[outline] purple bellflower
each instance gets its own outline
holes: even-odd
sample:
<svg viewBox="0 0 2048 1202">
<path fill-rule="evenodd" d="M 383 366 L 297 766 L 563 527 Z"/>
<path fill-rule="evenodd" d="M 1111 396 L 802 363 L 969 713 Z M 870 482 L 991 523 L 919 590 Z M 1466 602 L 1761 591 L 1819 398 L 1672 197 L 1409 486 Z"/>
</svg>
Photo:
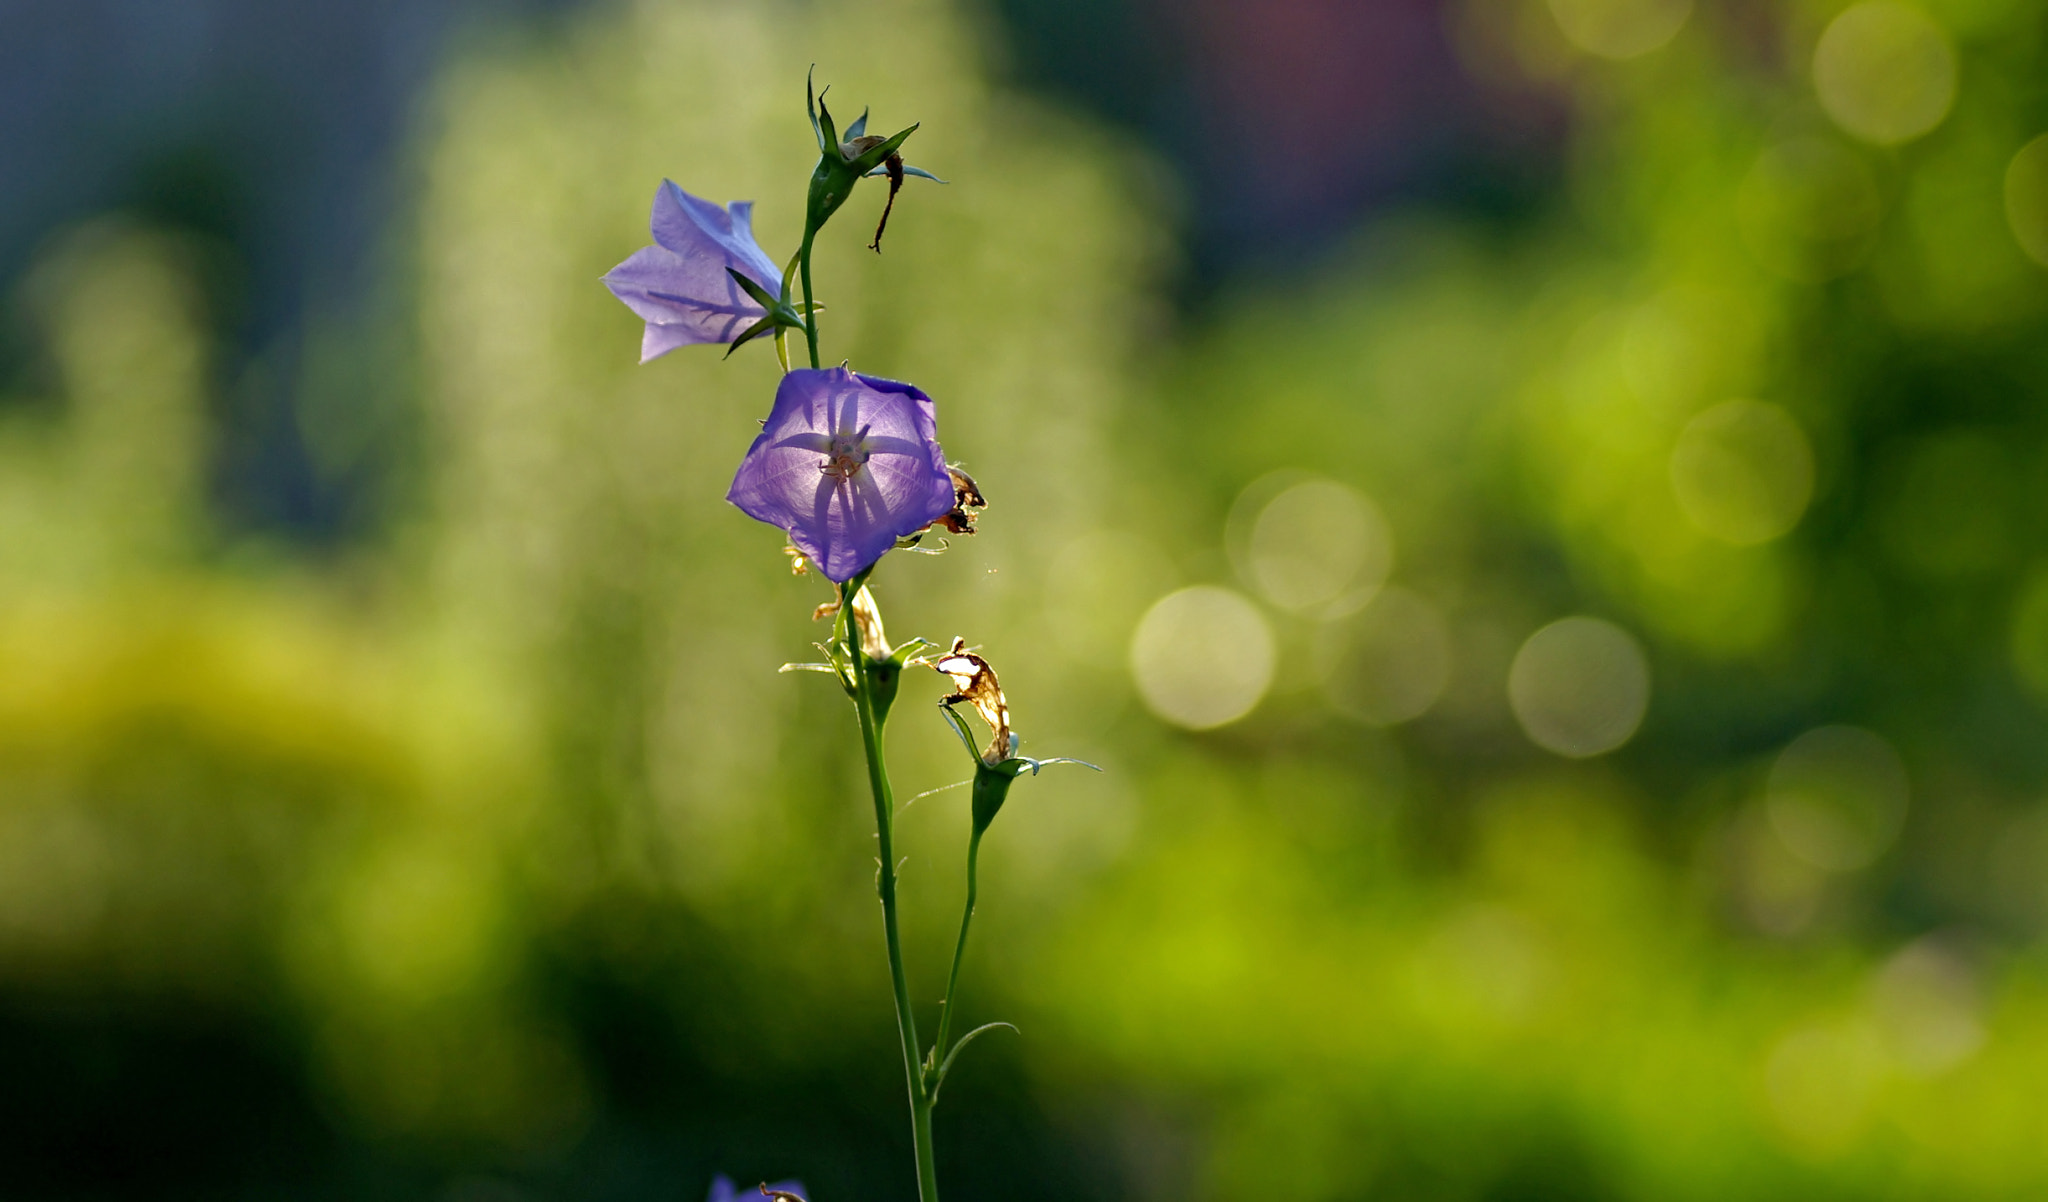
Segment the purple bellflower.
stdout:
<svg viewBox="0 0 2048 1202">
<path fill-rule="evenodd" d="M 786 531 L 792 544 L 834 582 L 844 583 L 871 566 L 902 537 L 917 533 L 954 510 L 955 487 L 935 435 L 935 408 L 930 396 L 911 385 L 855 373 L 843 365 L 832 369 L 800 369 L 784 374 L 769 416 L 738 470 L 727 499 L 750 516 Z"/>
<path fill-rule="evenodd" d="M 684 345 L 731 342 L 767 315 L 767 309 L 731 278 L 735 270 L 757 283 L 771 298 L 780 292 L 781 271 L 758 245 L 751 230 L 751 202 L 734 202 L 725 208 L 687 193 L 665 179 L 655 194 L 650 225 L 656 245 L 641 248 L 602 278 L 608 289 L 645 321 L 641 359 L 642 364 Z"/>
<path fill-rule="evenodd" d="M 707 1202 L 746 1202 L 750 1198 L 757 1202 L 765 1202 L 765 1197 L 758 1188 L 735 1189 L 733 1182 L 721 1173 L 715 1177 L 711 1187 Z M 801 1181 L 791 1179 L 767 1184 L 766 1189 L 774 1193 L 807 1196 Z"/>
</svg>

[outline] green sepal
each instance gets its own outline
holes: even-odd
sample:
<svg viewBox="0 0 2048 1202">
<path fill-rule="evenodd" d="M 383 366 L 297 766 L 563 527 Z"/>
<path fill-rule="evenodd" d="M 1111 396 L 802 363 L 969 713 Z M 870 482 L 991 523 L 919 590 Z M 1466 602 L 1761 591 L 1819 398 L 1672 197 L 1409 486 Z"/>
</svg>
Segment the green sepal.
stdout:
<svg viewBox="0 0 2048 1202">
<path fill-rule="evenodd" d="M 782 323 L 777 321 L 773 313 L 771 312 L 737 336 L 730 344 L 724 358 L 729 358 L 732 353 L 747 342 L 763 335 L 771 333 L 778 329 Z"/>
<path fill-rule="evenodd" d="M 786 298 L 774 295 L 748 276 L 736 269 L 727 267 L 727 273 L 751 299 L 764 308 L 766 315 L 733 341 L 727 352 L 728 357 L 739 346 L 752 339 L 780 329 L 804 329 L 805 323 L 803 312 L 823 308 L 822 304 L 805 307 L 793 306 Z"/>
<path fill-rule="evenodd" d="M 920 127 L 921 123 L 913 124 L 850 160 L 844 160 L 857 175 L 864 175 L 881 165 Z"/>
<path fill-rule="evenodd" d="M 938 645 L 919 636 L 913 637 L 890 651 L 889 658 L 900 667 L 905 666 L 917 651 L 927 647 L 937 647 Z"/>
<path fill-rule="evenodd" d="M 831 116 L 823 101 L 823 93 L 813 93 L 813 80 L 815 69 L 815 63 L 807 74 L 807 109 L 821 152 L 827 152 L 837 145 L 838 140 Z M 825 90 L 829 93 L 829 84 Z"/>
<path fill-rule="evenodd" d="M 747 294 L 753 300 L 771 313 L 782 304 L 781 299 L 768 291 L 746 274 L 732 267 L 727 267 L 727 273 Z"/>
<path fill-rule="evenodd" d="M 861 116 L 848 126 L 843 135 L 844 140 L 852 141 L 864 135 L 869 113 L 865 107 Z"/>
<path fill-rule="evenodd" d="M 950 183 L 923 169 L 906 164 L 901 168 L 904 174 L 926 179 L 942 184 Z M 864 178 L 884 177 L 888 176 L 888 168 L 884 165 L 867 172 Z"/>
<path fill-rule="evenodd" d="M 942 716 L 953 730 L 970 756 L 975 762 L 978 768 L 982 765 L 981 754 L 965 721 L 952 707 L 941 702 L 940 709 Z"/>
<path fill-rule="evenodd" d="M 827 656 L 829 670 L 836 676 L 849 697 L 853 696 L 857 687 L 853 665 L 847 655 L 844 645 L 836 643 L 816 644 L 819 650 Z"/>
<path fill-rule="evenodd" d="M 1040 760 L 1016 754 L 1019 738 L 1012 732 L 1007 757 L 991 765 L 984 759 L 965 720 L 950 705 L 940 704 L 941 713 L 976 764 L 972 787 L 972 809 L 973 831 L 977 835 L 986 830 L 1007 799 L 1008 791 L 1018 776 L 1027 771 L 1035 775 L 1044 767 L 1056 764 L 1076 764 L 1100 772 L 1100 766 L 1073 758 L 1062 757 Z"/>
<path fill-rule="evenodd" d="M 814 93 L 814 85 L 815 63 L 807 72 L 806 88 L 807 92 L 807 111 L 820 152 L 827 149 L 828 145 L 821 128 L 816 109 L 816 101 Z"/>
<path fill-rule="evenodd" d="M 726 272 L 747 293 L 749 297 L 764 308 L 768 319 L 779 325 L 791 328 L 803 328 L 804 323 L 802 317 L 805 306 L 793 303 L 769 291 L 751 278 L 736 269 L 728 267 Z M 822 303 L 812 306 L 822 310 Z"/>
<path fill-rule="evenodd" d="M 780 290 L 781 299 L 786 303 L 790 302 L 793 283 L 796 278 L 801 265 L 803 257 L 801 247 L 790 259 L 781 277 Z"/>
</svg>

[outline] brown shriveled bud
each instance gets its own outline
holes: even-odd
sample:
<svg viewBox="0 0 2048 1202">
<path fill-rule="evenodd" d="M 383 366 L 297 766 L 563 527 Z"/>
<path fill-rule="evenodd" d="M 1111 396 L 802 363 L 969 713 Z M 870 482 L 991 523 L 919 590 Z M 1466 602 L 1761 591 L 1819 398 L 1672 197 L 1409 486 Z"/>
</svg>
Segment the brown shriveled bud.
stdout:
<svg viewBox="0 0 2048 1202">
<path fill-rule="evenodd" d="M 969 702 L 994 734 L 990 746 L 982 754 L 983 762 L 992 765 L 998 764 L 1010 757 L 1013 738 L 1009 723 L 1007 704 L 992 666 L 982 657 L 966 650 L 964 639 L 956 636 L 948 653 L 932 662 L 936 670 L 951 677 L 956 691 L 940 701 L 944 705 Z"/>
<path fill-rule="evenodd" d="M 852 611 L 853 620 L 859 634 L 863 655 L 872 660 L 888 659 L 890 653 L 878 607 L 870 591 L 864 586 L 854 595 Z"/>
<path fill-rule="evenodd" d="M 947 469 L 955 490 L 956 506 L 977 509 L 985 508 L 987 504 L 976 483 L 965 471 L 955 465 L 948 465 Z"/>
<path fill-rule="evenodd" d="M 966 473 L 957 467 L 948 464 L 947 469 L 955 490 L 955 507 L 932 524 L 954 533 L 969 535 L 975 534 L 975 521 L 982 509 L 986 508 L 986 503 L 975 481 Z"/>
<path fill-rule="evenodd" d="M 813 621 L 822 621 L 830 619 L 836 616 L 840 610 L 841 604 L 837 599 L 819 604 L 813 610 Z"/>
<path fill-rule="evenodd" d="M 846 159 L 850 161 L 859 157 L 875 147 L 882 145 L 888 138 L 876 135 L 865 135 L 844 141 L 839 144 L 840 153 Z"/>
</svg>

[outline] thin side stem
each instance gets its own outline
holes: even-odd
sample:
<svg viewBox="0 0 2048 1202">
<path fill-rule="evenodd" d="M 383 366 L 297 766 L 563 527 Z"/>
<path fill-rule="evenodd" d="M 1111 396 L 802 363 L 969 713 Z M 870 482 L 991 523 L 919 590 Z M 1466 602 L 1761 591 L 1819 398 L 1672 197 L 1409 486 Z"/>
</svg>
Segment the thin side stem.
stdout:
<svg viewBox="0 0 2048 1202">
<path fill-rule="evenodd" d="M 936 1175 L 931 1135 L 931 1101 L 918 1070 L 918 1040 L 901 949 L 896 898 L 896 863 L 893 850 L 893 795 L 883 754 L 882 730 L 875 713 L 870 667 L 856 624 L 851 621 L 853 593 L 847 585 L 841 585 L 841 614 L 847 616 L 846 646 L 855 666 L 855 699 L 876 815 L 880 869 L 878 889 L 884 916 L 885 934 L 912 1116 L 920 1202 L 938 1202 Z"/>
<path fill-rule="evenodd" d="M 807 229 L 799 251 L 800 275 L 805 305 L 804 324 L 811 367 L 816 370 L 820 365 L 816 314 L 812 292 L 811 261 L 815 229 Z"/>
<path fill-rule="evenodd" d="M 948 1040 L 958 996 L 958 982 L 976 902 L 978 849 L 984 830 L 975 830 L 971 835 L 967 853 L 966 896 L 960 928 L 936 1035 L 932 1058 L 934 1064 L 943 1064 L 948 1054 Z"/>
</svg>

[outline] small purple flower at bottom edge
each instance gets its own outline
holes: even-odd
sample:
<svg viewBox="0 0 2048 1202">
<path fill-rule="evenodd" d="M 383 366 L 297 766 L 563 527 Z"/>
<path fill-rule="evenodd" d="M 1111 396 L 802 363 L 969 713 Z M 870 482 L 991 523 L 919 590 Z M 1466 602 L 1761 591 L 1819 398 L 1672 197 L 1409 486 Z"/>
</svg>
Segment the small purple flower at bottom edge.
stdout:
<svg viewBox="0 0 2048 1202">
<path fill-rule="evenodd" d="M 736 1191 L 733 1182 L 721 1173 L 714 1178 L 707 1202 L 746 1202 L 750 1198 L 759 1202 L 763 1197 L 758 1188 L 753 1187 Z M 809 1198 L 801 1181 L 792 1179 L 767 1184 L 767 1189 L 774 1191 L 794 1194 Z"/>
<path fill-rule="evenodd" d="M 955 489 L 935 433 L 935 406 L 928 395 L 911 385 L 855 373 L 843 365 L 832 369 L 800 369 L 784 374 L 770 414 L 737 471 L 727 499 L 750 516 L 787 532 L 792 544 L 833 581 L 843 583 L 875 563 L 900 538 L 920 531 L 954 509 Z"/>
<path fill-rule="evenodd" d="M 728 268 L 740 271 L 772 295 L 780 291 L 781 272 L 756 242 L 751 229 L 752 202 L 735 201 L 725 208 L 682 191 L 672 181 L 663 180 L 654 198 L 650 226 L 656 245 L 640 248 L 602 278 L 607 288 L 645 322 L 641 360 L 642 364 L 684 345 L 730 342 L 765 315 L 765 310 L 730 277 Z"/>
</svg>

